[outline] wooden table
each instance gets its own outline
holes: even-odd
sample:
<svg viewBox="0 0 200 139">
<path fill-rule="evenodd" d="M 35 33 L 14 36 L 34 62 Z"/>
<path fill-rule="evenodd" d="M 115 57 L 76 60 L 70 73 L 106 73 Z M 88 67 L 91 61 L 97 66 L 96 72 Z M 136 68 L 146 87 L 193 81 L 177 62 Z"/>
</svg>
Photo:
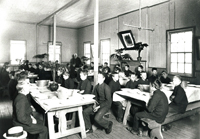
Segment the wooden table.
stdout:
<svg viewBox="0 0 200 139">
<path fill-rule="evenodd" d="M 71 135 L 77 133 L 81 133 L 82 138 L 86 138 L 85 126 L 83 117 L 82 112 L 82 106 L 84 105 L 91 104 L 95 102 L 95 100 L 90 97 L 89 98 L 85 95 L 86 96 L 75 93 L 72 97 L 71 95 L 73 90 L 69 89 L 66 89 L 62 87 L 58 88 L 66 92 L 68 99 L 58 99 L 57 97 L 57 93 L 59 92 L 52 92 L 46 88 L 37 88 L 35 84 L 31 84 L 31 95 L 36 102 L 37 103 L 44 109 L 46 114 L 47 114 L 47 120 L 48 124 L 49 136 L 50 139 L 54 139 L 63 137 Z M 75 112 L 77 111 L 78 113 L 79 122 L 80 126 L 71 129 L 67 129 L 67 125 L 66 116 L 65 118 L 66 113 Z M 58 114 L 59 120 L 59 128 L 57 133 L 55 133 L 54 126 L 54 122 L 53 117 Z"/>
</svg>

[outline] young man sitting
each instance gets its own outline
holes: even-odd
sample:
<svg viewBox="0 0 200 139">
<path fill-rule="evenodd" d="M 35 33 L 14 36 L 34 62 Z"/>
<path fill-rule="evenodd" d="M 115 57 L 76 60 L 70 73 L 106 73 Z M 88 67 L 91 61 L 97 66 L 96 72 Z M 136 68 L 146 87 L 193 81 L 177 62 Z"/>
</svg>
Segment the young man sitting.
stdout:
<svg viewBox="0 0 200 139">
<path fill-rule="evenodd" d="M 98 83 L 95 87 L 93 93 L 95 96 L 96 103 L 95 104 L 90 106 L 83 110 L 83 117 L 85 122 L 86 132 L 87 133 L 91 133 L 93 132 L 92 127 L 91 121 L 90 119 L 90 115 L 95 115 L 94 117 L 94 121 L 99 125 L 105 129 L 106 134 L 109 134 L 112 130 L 113 121 L 109 121 L 103 118 L 103 117 L 109 110 L 111 106 L 112 101 L 111 98 L 111 90 L 109 86 L 104 83 L 105 78 L 104 74 L 100 73 L 98 75 Z"/>
<path fill-rule="evenodd" d="M 69 74 L 66 70 L 63 74 L 63 78 L 64 80 L 62 84 L 60 85 L 68 89 L 74 89 L 74 83 L 73 79 L 71 79 Z"/>
<path fill-rule="evenodd" d="M 133 72 L 129 69 L 129 65 L 127 64 L 126 63 L 124 73 L 126 77 L 130 77 L 128 76 Z"/>
<path fill-rule="evenodd" d="M 157 78 L 158 80 L 157 69 L 158 68 L 152 68 L 152 75 L 148 78 L 150 79 L 148 79 L 150 83 L 153 83 Z"/>
<path fill-rule="evenodd" d="M 80 93 L 83 94 L 91 94 L 91 86 L 92 88 L 91 83 L 87 78 L 88 76 L 88 71 L 87 70 L 83 70 L 80 72 L 80 76 L 81 80 L 78 85 L 78 88 L 76 88 L 80 90 L 79 94 Z"/>
<path fill-rule="evenodd" d="M 122 122 L 123 114 L 124 113 L 123 110 L 123 104 L 122 106 L 121 102 L 117 101 L 113 101 L 112 104 L 112 110 L 115 115 L 116 115 L 116 119 L 118 122 Z M 116 91 L 120 91 L 121 89 L 121 87 L 119 81 L 119 74 L 114 72 L 112 74 L 112 79 L 109 84 L 110 89 L 111 87 L 111 93 L 113 99 L 113 93 Z"/>
<path fill-rule="evenodd" d="M 167 72 L 166 71 L 162 71 L 161 75 L 160 80 L 162 83 L 170 84 L 171 80 L 168 76 Z"/>
<path fill-rule="evenodd" d="M 137 75 L 133 72 L 131 73 L 130 73 L 129 77 L 130 75 L 130 79 L 126 84 L 125 88 L 136 89 L 138 86 L 138 81 L 137 83 L 138 80 Z"/>
<path fill-rule="evenodd" d="M 147 78 L 147 73 L 143 71 L 142 73 L 141 71 L 140 77 L 142 77 L 138 80 L 138 84 L 142 84 L 149 85 L 149 82 Z"/>
<path fill-rule="evenodd" d="M 133 119 L 133 128 L 128 127 L 127 130 L 129 130 L 132 134 L 142 136 L 142 132 L 140 131 L 139 130 L 139 120 L 142 118 L 146 118 L 154 120 L 159 123 L 165 122 L 164 121 L 168 112 L 168 100 L 165 94 L 160 90 L 162 86 L 162 84 L 157 78 L 152 85 L 152 90 L 156 90 L 153 93 L 153 94 L 147 105 L 146 110 L 145 110 L 141 112 L 136 113 Z"/>
</svg>

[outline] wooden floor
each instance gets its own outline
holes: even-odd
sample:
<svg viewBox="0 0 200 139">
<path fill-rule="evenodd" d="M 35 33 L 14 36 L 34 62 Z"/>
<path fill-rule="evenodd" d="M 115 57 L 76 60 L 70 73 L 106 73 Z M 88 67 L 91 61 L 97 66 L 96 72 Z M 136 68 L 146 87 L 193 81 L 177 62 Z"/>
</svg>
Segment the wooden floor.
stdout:
<svg viewBox="0 0 200 139">
<path fill-rule="evenodd" d="M 194 115 L 172 123 L 172 128 L 168 131 L 163 132 L 164 139 L 200 139 L 200 114 L 195 114 L 197 115 Z M 126 130 L 126 126 L 116 121 L 113 115 L 109 115 L 111 116 L 107 119 L 113 121 L 113 129 L 111 133 L 109 135 L 105 134 L 105 131 L 103 130 L 98 129 L 94 131 L 95 132 L 91 134 L 87 134 L 87 139 L 139 139 L 137 138 L 145 139 L 149 139 L 149 137 L 139 137 L 135 135 L 133 135 L 129 132 Z M 12 127 L 12 105 L 11 101 L 6 98 L 2 99 L 1 97 L 0 102 L 0 139 L 4 137 L 1 136 L 11 127 Z M 76 134 L 71 136 L 63 138 L 61 139 L 80 139 L 80 134 Z"/>
</svg>

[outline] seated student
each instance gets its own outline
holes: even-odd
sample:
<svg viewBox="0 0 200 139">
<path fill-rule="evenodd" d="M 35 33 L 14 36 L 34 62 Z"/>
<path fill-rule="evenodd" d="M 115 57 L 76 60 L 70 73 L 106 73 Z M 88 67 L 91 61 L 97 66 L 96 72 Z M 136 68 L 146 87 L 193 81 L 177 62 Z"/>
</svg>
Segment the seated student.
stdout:
<svg viewBox="0 0 200 139">
<path fill-rule="evenodd" d="M 116 119 L 118 122 L 122 122 L 123 115 L 124 111 L 123 110 L 123 106 L 121 102 L 119 101 L 113 101 L 112 104 L 112 110 L 116 117 Z M 112 72 L 112 79 L 109 84 L 109 86 L 111 89 L 111 95 L 112 95 L 111 97 L 113 98 L 113 93 L 116 91 L 120 91 L 121 89 L 121 87 L 119 81 L 119 74 L 114 72 L 113 74 Z"/>
<path fill-rule="evenodd" d="M 158 80 L 157 69 L 157 68 L 152 68 L 152 74 L 148 79 L 150 83 L 153 83 L 157 78 Z"/>
<path fill-rule="evenodd" d="M 63 77 L 63 74 L 64 70 L 60 67 L 59 67 L 56 72 L 56 74 L 55 81 L 59 84 L 63 84 L 63 79 L 64 81 Z"/>
<path fill-rule="evenodd" d="M 91 94 L 91 86 L 92 88 L 91 83 L 87 78 L 88 76 L 88 71 L 87 70 L 83 70 L 80 72 L 80 76 L 81 80 L 78 85 L 78 88 L 76 88 L 80 90 L 79 93 L 84 94 Z"/>
<path fill-rule="evenodd" d="M 162 71 L 162 76 L 161 74 L 160 81 L 163 83 L 170 84 L 171 80 L 168 76 L 167 72 L 166 71 Z"/>
<path fill-rule="evenodd" d="M 133 72 L 129 69 L 129 65 L 127 64 L 126 63 L 124 73 L 126 77 L 129 77 L 129 74 Z"/>
<path fill-rule="evenodd" d="M 38 65 L 38 76 L 39 80 L 46 80 L 46 77 L 44 67 L 40 62 Z"/>
<path fill-rule="evenodd" d="M 175 86 L 174 90 L 171 96 L 170 97 L 171 102 L 169 106 L 169 112 L 173 113 L 176 112 L 180 113 L 184 113 L 188 104 L 188 102 L 185 90 L 181 87 L 181 83 L 182 81 L 180 76 L 177 75 L 173 77 L 173 82 Z"/>
<path fill-rule="evenodd" d="M 74 82 L 72 78 L 71 80 L 69 73 L 66 71 L 65 71 L 62 76 L 63 76 L 63 81 L 61 85 L 61 86 L 66 88 L 69 89 L 74 89 Z"/>
<path fill-rule="evenodd" d="M 149 85 L 149 82 L 147 78 L 147 73 L 143 71 L 142 73 L 141 71 L 140 77 L 142 77 L 138 80 L 138 84 L 142 84 Z"/>
<path fill-rule="evenodd" d="M 11 100 L 14 100 L 17 95 L 17 92 L 16 88 L 17 84 L 17 80 L 15 75 L 15 71 L 11 71 L 9 74 L 10 80 L 8 84 L 8 88 L 9 94 Z"/>
<path fill-rule="evenodd" d="M 104 83 L 106 83 L 108 85 L 111 79 L 109 71 L 110 70 L 106 67 L 105 69 L 104 67 L 102 72 L 104 73 L 105 77 Z"/>
<path fill-rule="evenodd" d="M 137 75 L 133 72 L 132 72 L 128 75 L 130 76 L 130 80 L 126 83 L 125 88 L 127 88 L 134 89 L 138 87 L 138 81 L 137 83 L 138 80 Z"/>
<path fill-rule="evenodd" d="M 16 126 L 22 126 L 24 130 L 31 134 L 39 134 L 39 135 L 38 139 L 48 139 L 48 134 L 47 127 L 43 126 L 42 122 L 43 123 L 40 119 L 36 119 L 36 117 L 34 117 L 32 109 L 29 101 L 27 97 L 27 96 L 29 93 L 29 85 L 26 81 L 26 79 L 22 78 L 24 79 L 19 79 L 16 88 L 18 90 L 18 94 L 15 99 L 13 103 L 13 125 Z"/>
<path fill-rule="evenodd" d="M 103 66 L 99 66 L 98 68 L 98 72 L 101 73 L 103 72 Z"/>
<path fill-rule="evenodd" d="M 38 74 L 39 72 L 39 70 L 37 64 L 33 64 L 32 66 L 34 75 L 35 74 Z"/>
<path fill-rule="evenodd" d="M 135 69 L 135 72 L 138 78 L 139 79 L 141 75 L 141 72 L 143 72 L 143 67 L 144 66 L 140 65 Z"/>
<path fill-rule="evenodd" d="M 89 70 L 94 70 L 94 62 L 91 62 L 90 65 Z"/>
<path fill-rule="evenodd" d="M 29 63 L 28 66 L 28 71 L 31 71 L 29 72 L 34 73 L 35 70 L 34 69 L 31 63 Z"/>
<path fill-rule="evenodd" d="M 93 132 L 92 127 L 91 121 L 90 119 L 90 115 L 95 115 L 94 117 L 94 121 L 99 125 L 105 129 L 106 134 L 109 134 L 112 130 L 113 121 L 109 121 L 103 118 L 104 115 L 108 112 L 110 108 L 112 103 L 111 96 L 111 92 L 110 87 L 106 84 L 104 83 L 105 77 L 103 73 L 99 73 L 98 76 L 98 83 L 95 87 L 93 91 L 93 93 L 95 96 L 96 103 L 92 106 L 92 105 L 83 110 L 83 117 L 85 122 L 86 132 L 87 133 L 91 133 Z"/>
<path fill-rule="evenodd" d="M 145 110 L 141 112 L 136 113 L 133 119 L 133 128 L 128 127 L 127 130 L 129 130 L 132 134 L 142 136 L 142 134 L 139 130 L 139 120 L 142 118 L 147 118 L 153 120 L 154 120 L 158 123 L 160 123 L 164 122 L 165 119 L 168 112 L 168 100 L 165 94 L 160 90 L 162 86 L 162 84 L 157 78 L 152 85 L 152 90 L 156 90 L 153 93 L 153 94 L 147 105 L 146 110 Z"/>
<path fill-rule="evenodd" d="M 113 69 L 113 73 L 114 72 L 118 73 L 121 72 L 121 69 L 119 64 L 116 64 Z"/>
<path fill-rule="evenodd" d="M 109 74 L 111 71 L 109 67 L 108 68 L 108 63 L 106 62 L 104 62 L 103 69 L 103 71 L 106 67 L 108 71 Z"/>
</svg>

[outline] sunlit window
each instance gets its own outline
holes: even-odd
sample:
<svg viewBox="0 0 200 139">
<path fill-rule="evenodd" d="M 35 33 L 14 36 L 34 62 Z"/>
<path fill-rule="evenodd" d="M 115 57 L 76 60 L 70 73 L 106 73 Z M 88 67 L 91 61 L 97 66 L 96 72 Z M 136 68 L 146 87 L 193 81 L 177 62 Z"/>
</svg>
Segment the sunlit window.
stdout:
<svg viewBox="0 0 200 139">
<path fill-rule="evenodd" d="M 168 31 L 168 38 L 169 36 L 168 43 L 168 50 L 169 54 L 168 57 L 169 63 L 168 61 L 169 67 L 169 72 L 173 74 L 175 74 L 187 76 L 192 76 L 193 70 L 193 57 L 192 59 L 193 51 L 193 28 L 187 28 L 189 29 L 176 30 L 172 31 Z"/>
<path fill-rule="evenodd" d="M 24 59 L 25 61 L 26 53 L 26 41 L 22 41 L 12 40 L 10 42 L 10 63 L 13 64 L 20 64 L 20 61 L 21 63 Z"/>
<path fill-rule="evenodd" d="M 91 46 L 90 42 L 85 42 L 84 45 L 84 56 L 88 57 L 86 58 L 91 58 L 91 52 L 90 54 L 91 50 Z M 90 60 L 89 61 L 88 59 L 87 64 L 90 64 Z"/>
<path fill-rule="evenodd" d="M 104 62 L 107 62 L 109 66 L 110 64 L 110 39 L 104 39 L 106 40 L 102 40 L 100 41 L 101 49 L 101 64 L 104 64 Z"/>
<path fill-rule="evenodd" d="M 52 42 L 49 42 L 48 47 L 49 61 L 55 62 L 57 59 L 60 64 L 61 61 L 61 48 L 62 44 L 60 43 L 56 43 L 56 46 L 53 45 Z"/>
</svg>

